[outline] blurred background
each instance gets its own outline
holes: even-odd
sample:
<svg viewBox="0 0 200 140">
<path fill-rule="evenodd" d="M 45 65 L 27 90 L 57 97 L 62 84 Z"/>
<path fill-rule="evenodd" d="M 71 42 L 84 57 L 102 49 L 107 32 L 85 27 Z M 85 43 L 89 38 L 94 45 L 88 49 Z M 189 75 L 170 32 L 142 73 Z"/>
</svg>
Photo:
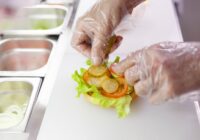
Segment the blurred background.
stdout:
<svg viewBox="0 0 200 140">
<path fill-rule="evenodd" d="M 181 27 L 182 32 L 184 40 L 185 41 L 200 41 L 200 26 L 199 28 L 200 22 L 200 0 L 173 0 L 177 13 Z M 14 7 L 14 9 L 23 5 L 30 5 L 39 3 L 44 2 L 52 4 L 63 4 L 70 1 L 70 2 L 74 0 L 25 0 L 27 1 L 19 0 L 8 0 L 8 4 L 6 1 L 2 0 L 0 0 L 1 4 L 0 7 L 0 17 L 1 21 L 0 25 L 0 29 L 5 29 L 5 25 L 3 26 L 1 26 L 1 24 L 3 24 L 2 16 L 1 12 L 2 13 L 6 12 L 9 14 L 13 14 L 11 13 L 13 12 L 17 13 L 11 9 L 4 9 L 4 11 L 2 12 L 2 8 L 1 7 L 6 5 L 9 4 L 9 6 Z M 6 24 L 6 28 L 8 26 L 7 22 Z"/>
<path fill-rule="evenodd" d="M 174 0 L 174 3 L 176 8 L 180 23 L 183 36 L 184 40 L 187 41 L 200 41 L 200 0 Z"/>
</svg>

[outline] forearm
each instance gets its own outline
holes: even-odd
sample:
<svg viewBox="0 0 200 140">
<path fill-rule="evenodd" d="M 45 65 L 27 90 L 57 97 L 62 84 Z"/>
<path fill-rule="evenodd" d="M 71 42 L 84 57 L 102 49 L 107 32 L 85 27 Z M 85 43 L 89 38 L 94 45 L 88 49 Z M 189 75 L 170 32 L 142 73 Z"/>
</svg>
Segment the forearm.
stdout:
<svg viewBox="0 0 200 140">
<path fill-rule="evenodd" d="M 117 12 L 118 12 L 117 16 L 118 15 L 117 17 L 113 17 L 116 19 L 118 20 L 111 20 L 114 21 L 118 21 L 120 22 L 123 17 L 129 13 L 130 14 L 131 14 L 134 8 L 141 3 L 145 1 L 146 0 L 110 0 L 111 4 L 112 7 L 118 9 Z M 108 3 L 108 1 L 107 0 L 103 0 L 101 1 L 106 1 L 107 5 Z M 120 23 L 116 23 L 113 25 L 117 25 Z"/>
</svg>

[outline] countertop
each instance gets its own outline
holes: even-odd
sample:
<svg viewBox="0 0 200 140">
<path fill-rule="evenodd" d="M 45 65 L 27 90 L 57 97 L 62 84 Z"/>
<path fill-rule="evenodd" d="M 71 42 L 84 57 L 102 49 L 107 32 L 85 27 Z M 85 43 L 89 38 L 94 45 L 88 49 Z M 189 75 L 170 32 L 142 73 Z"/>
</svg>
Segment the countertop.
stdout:
<svg viewBox="0 0 200 140">
<path fill-rule="evenodd" d="M 62 62 L 57 66 L 58 70 L 55 80 L 55 84 L 53 88 L 52 93 L 41 127 L 37 140 L 118 140 L 195 140 L 200 140 L 200 135 L 199 131 L 200 129 L 195 111 L 194 104 L 191 102 L 186 102 L 182 103 L 172 102 L 156 106 L 150 104 L 143 99 L 140 99 L 131 105 L 131 113 L 127 118 L 123 119 L 117 118 L 115 111 L 111 109 L 103 109 L 87 102 L 83 98 L 77 99 L 75 90 L 76 84 L 71 78 L 71 74 L 77 69 L 85 65 L 85 58 L 71 48 L 70 43 L 71 34 L 65 32 L 60 38 L 59 44 L 63 47 Z M 162 41 L 182 41 L 182 37 L 177 19 L 171 0 L 149 0 L 142 18 L 138 18 L 134 25 L 129 29 L 117 30 L 119 34 L 123 35 L 124 39 L 122 44 L 118 50 L 112 54 L 111 58 L 117 55 L 124 57 L 131 51 L 141 48 L 148 45 Z M 93 0 L 87 0 L 87 2 L 82 0 L 78 10 L 77 17 L 83 14 L 94 2 Z"/>
</svg>

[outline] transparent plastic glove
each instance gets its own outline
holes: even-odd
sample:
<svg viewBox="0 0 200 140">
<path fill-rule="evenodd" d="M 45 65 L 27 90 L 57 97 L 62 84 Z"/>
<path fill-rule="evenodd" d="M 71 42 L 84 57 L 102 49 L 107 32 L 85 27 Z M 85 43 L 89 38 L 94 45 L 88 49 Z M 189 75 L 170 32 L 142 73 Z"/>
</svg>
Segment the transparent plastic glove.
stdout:
<svg viewBox="0 0 200 140">
<path fill-rule="evenodd" d="M 137 4 L 138 4 L 144 0 L 99 0 L 87 13 L 78 20 L 73 37 L 72 38 L 72 46 L 81 53 L 86 56 L 92 59 L 93 63 L 97 65 L 101 64 L 106 57 L 107 57 L 110 52 L 106 52 L 107 43 L 110 38 L 112 35 L 113 31 L 120 22 L 124 16 L 128 13 L 129 9 L 133 8 Z M 116 39 L 118 40 L 116 44 L 114 44 L 112 50 L 116 49 L 119 45 L 121 38 Z"/>
<path fill-rule="evenodd" d="M 188 97 L 199 97 L 200 93 L 200 43 L 181 43 L 166 42 L 157 44 L 132 53 L 124 60 L 117 65 L 115 65 L 111 68 L 117 73 L 122 74 L 124 73 L 126 79 L 130 85 L 134 86 L 136 92 L 139 96 L 143 96 L 148 97 L 149 101 L 156 104 L 161 103 L 165 101 L 171 100 L 181 96 Z"/>
</svg>

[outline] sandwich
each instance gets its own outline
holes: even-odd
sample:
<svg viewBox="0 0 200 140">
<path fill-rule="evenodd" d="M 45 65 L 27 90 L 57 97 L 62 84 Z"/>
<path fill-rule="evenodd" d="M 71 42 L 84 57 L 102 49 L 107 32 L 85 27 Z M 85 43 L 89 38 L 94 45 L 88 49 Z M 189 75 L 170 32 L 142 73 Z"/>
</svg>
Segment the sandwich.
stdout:
<svg viewBox="0 0 200 140">
<path fill-rule="evenodd" d="M 127 116 L 129 114 L 130 110 L 130 106 L 131 102 L 135 100 L 137 97 L 134 91 L 134 88 L 128 85 L 123 75 L 119 75 L 115 73 L 114 72 L 111 68 L 111 66 L 119 62 L 119 57 L 115 57 L 117 58 L 111 63 L 105 63 L 99 66 L 93 66 L 90 60 L 89 60 L 85 63 L 89 66 L 86 68 L 81 68 L 80 71 L 75 71 L 72 76 L 73 80 L 77 82 L 77 88 L 76 86 L 77 94 L 78 92 L 77 97 L 79 97 L 82 95 L 90 102 L 96 105 L 98 105 L 104 108 L 115 108 L 116 111 L 118 115 L 118 117 L 123 118 Z"/>
</svg>

